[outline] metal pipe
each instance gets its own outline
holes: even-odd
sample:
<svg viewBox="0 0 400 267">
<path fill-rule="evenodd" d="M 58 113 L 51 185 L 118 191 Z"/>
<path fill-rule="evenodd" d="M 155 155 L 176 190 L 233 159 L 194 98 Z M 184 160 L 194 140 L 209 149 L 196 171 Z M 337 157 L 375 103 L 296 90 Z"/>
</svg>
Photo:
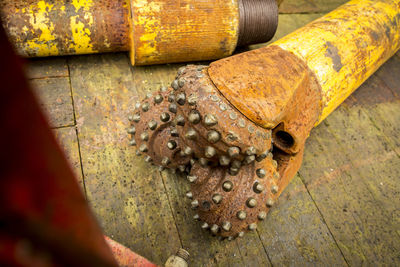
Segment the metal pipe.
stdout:
<svg viewBox="0 0 400 267">
<path fill-rule="evenodd" d="M 203 1 L 189 0 L 180 1 L 170 0 L 142 0 L 138 1 L 124 0 L 90 0 L 86 1 L 48 0 L 18 0 L 12 1 L 0 0 L 0 13 L 3 24 L 11 41 L 19 54 L 23 56 L 35 57 L 129 51 L 132 65 L 142 65 L 207 60 L 217 59 L 231 55 L 238 44 L 245 45 L 257 42 L 266 42 L 272 38 L 277 27 L 278 13 L 276 0 L 257 1 L 251 0 L 207 0 Z"/>
</svg>

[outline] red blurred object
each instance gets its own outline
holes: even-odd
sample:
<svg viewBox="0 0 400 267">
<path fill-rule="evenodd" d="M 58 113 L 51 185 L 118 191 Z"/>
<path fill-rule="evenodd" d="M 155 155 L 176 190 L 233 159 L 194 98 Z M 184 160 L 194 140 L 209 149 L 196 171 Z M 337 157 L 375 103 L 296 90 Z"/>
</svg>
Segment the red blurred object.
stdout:
<svg viewBox="0 0 400 267">
<path fill-rule="evenodd" d="M 21 60 L 14 53 L 1 27 L 0 32 L 0 51 L 2 58 L 0 70 L 1 91 L 0 106 L 0 229 L 0 266 L 117 266 L 117 262 L 105 240 L 100 229 L 81 192 L 76 179 L 57 143 L 24 76 Z M 124 252 L 117 255 L 131 259 L 122 263 L 126 266 L 154 266 L 146 260 L 116 242 L 113 247 L 120 253 L 122 247 Z"/>
</svg>

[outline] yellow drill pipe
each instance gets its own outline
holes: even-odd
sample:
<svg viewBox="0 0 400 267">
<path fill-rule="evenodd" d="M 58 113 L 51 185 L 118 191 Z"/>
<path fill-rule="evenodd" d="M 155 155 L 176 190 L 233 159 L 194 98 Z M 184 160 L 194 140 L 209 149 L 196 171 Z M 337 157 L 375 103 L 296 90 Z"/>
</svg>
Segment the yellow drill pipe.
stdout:
<svg viewBox="0 0 400 267">
<path fill-rule="evenodd" d="M 281 124 L 295 139 L 305 140 L 312 126 L 318 124 L 338 106 L 400 48 L 400 0 L 352 0 L 330 13 L 316 20 L 266 47 L 213 62 L 210 66 L 209 73 L 218 90 L 237 108 L 247 117 L 257 124 L 266 128 L 274 128 Z M 312 94 L 317 94 L 309 103 L 305 102 L 305 97 Z M 248 101 L 243 101 L 244 96 Z"/>
<path fill-rule="evenodd" d="M 265 42 L 271 39 L 276 30 L 278 10 L 275 0 L 253 1 L 249 0 L 136 0 L 26 0 L 0 0 L 0 13 L 3 25 L 11 41 L 20 55 L 30 57 L 35 57 L 125 51 L 130 51 L 132 65 L 142 65 L 217 59 L 231 55 L 237 46 L 260 42 Z M 264 27 L 252 27 L 258 24 Z"/>
<path fill-rule="evenodd" d="M 303 60 L 315 75 L 322 90 L 322 101 L 323 109 L 318 124 L 324 119 L 384 63 L 389 58 L 400 48 L 400 0 L 353 0 L 321 18 L 292 33 L 272 44 L 278 46 L 287 51 L 291 52 Z"/>
</svg>

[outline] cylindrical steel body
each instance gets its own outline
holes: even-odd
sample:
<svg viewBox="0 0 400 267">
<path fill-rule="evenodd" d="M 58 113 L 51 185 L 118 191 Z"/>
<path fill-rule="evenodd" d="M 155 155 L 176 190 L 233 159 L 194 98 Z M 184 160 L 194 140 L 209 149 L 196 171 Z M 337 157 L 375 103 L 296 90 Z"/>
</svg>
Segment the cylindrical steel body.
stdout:
<svg viewBox="0 0 400 267">
<path fill-rule="evenodd" d="M 146 62 L 159 63 L 193 61 L 208 59 L 216 59 L 228 56 L 233 52 L 236 46 L 238 36 L 239 20 L 238 4 L 236 0 L 228 1 L 222 0 L 204 1 L 182 0 L 184 1 L 168 0 L 141 0 L 132 2 L 133 28 L 133 40 L 131 54 L 131 61 L 138 65 L 148 64 Z"/>
<path fill-rule="evenodd" d="M 178 62 L 209 60 L 217 59 L 231 55 L 238 44 L 245 45 L 257 42 L 265 42 L 272 38 L 277 26 L 277 5 L 275 0 L 184 0 L 180 1 L 170 0 L 90 0 L 84 1 L 76 0 L 72 1 L 62 0 L 18 0 L 12 1 L 0 0 L 0 13 L 3 24 L 11 41 L 19 54 L 28 57 L 99 53 L 104 52 L 130 51 L 131 62 L 135 65 L 143 65 Z"/>
<path fill-rule="evenodd" d="M 400 48 L 400 0 L 353 0 L 321 18 L 294 32 L 274 43 L 281 48 L 294 54 L 304 61 L 317 78 L 322 90 L 323 110 L 318 122 L 322 121 L 385 62 L 389 58 Z"/>
<path fill-rule="evenodd" d="M 319 123 L 337 107 L 390 57 L 400 48 L 400 0 L 353 0 L 324 16 L 266 47 L 255 50 L 217 61 L 211 64 L 209 71 L 212 80 L 222 94 L 237 108 L 252 121 L 267 128 L 274 128 L 284 119 L 288 112 L 301 114 L 310 108 L 311 103 L 320 114 L 314 123 Z M 295 111 L 295 106 L 304 101 L 295 96 L 299 93 L 300 86 L 303 92 L 307 92 L 307 88 L 319 87 L 320 99 L 318 104 L 312 102 L 301 110 Z M 304 128 L 306 118 L 302 118 L 303 122 L 292 123 L 298 129 L 307 132 Z M 307 118 L 307 124 L 312 122 L 312 118 Z M 288 62 L 298 62 L 292 65 Z"/>
<path fill-rule="evenodd" d="M 14 46 L 18 54 L 30 57 L 36 57 L 77 54 L 86 54 L 104 52 L 127 51 L 130 49 L 129 35 L 129 0 L 98 0 L 76 1 L 55 0 L 51 1 L 47 0 L 23 0 L 10 1 L 2 0 L 0 3 L 0 11 L 4 27 L 11 42 Z"/>
</svg>

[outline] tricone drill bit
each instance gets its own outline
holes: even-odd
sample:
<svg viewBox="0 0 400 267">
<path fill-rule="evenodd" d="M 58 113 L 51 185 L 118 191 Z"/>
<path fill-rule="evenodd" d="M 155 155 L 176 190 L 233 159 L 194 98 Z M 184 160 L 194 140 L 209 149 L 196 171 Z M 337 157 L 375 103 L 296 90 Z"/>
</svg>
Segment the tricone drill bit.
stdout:
<svg viewBox="0 0 400 267">
<path fill-rule="evenodd" d="M 249 230 L 255 230 L 258 222 L 265 219 L 269 209 L 300 168 L 305 142 L 312 128 L 325 118 L 372 74 L 381 65 L 400 48 L 400 0 L 388 1 L 353 0 L 327 15 L 266 47 L 240 54 L 214 62 L 209 66 L 187 66 L 180 69 L 170 88 L 162 88 L 136 105 L 128 132 L 132 135 L 131 144 L 137 147 L 137 154 L 144 154 L 145 160 L 165 168 L 177 169 L 188 174 L 187 178 L 192 190 L 186 194 L 196 212 L 195 219 L 201 221 L 201 228 L 210 230 L 212 234 L 232 239 L 242 235 Z"/>
</svg>

